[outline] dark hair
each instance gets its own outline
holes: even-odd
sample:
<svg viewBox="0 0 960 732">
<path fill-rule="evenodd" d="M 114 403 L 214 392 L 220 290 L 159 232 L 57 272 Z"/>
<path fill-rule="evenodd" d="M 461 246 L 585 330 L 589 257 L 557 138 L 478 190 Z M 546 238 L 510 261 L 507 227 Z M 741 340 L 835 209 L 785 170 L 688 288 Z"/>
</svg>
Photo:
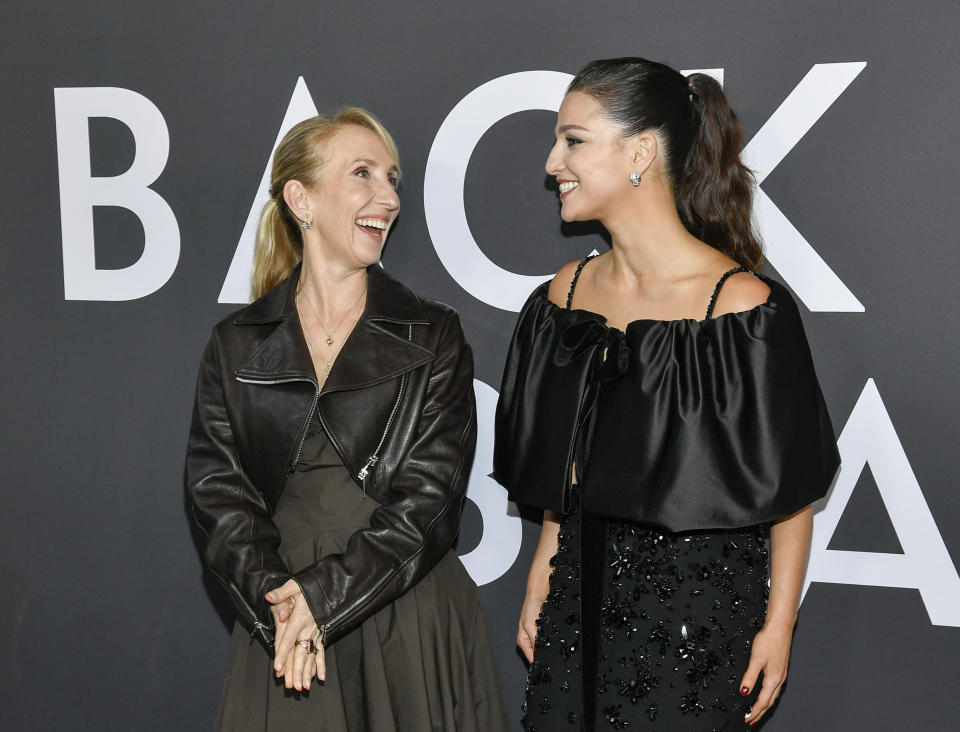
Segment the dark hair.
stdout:
<svg viewBox="0 0 960 732">
<path fill-rule="evenodd" d="M 695 73 L 687 77 L 667 65 L 635 57 L 591 61 L 579 71 L 567 89 L 567 93 L 579 91 L 596 99 L 609 119 L 628 137 L 648 130 L 658 134 L 666 172 L 672 184 L 677 210 L 683 224 L 692 234 L 753 271 L 759 269 L 763 259 L 761 246 L 752 226 L 752 172 L 741 162 L 742 128 L 719 83 L 707 74 Z"/>
</svg>

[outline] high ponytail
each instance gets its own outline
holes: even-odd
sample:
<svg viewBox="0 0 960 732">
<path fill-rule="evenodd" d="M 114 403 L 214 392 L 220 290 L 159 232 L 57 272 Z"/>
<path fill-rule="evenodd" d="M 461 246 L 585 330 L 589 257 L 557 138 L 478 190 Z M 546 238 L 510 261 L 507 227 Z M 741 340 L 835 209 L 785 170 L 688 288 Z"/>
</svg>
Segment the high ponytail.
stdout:
<svg viewBox="0 0 960 732">
<path fill-rule="evenodd" d="M 693 74 L 688 78 L 667 65 L 635 57 L 591 61 L 577 73 L 567 90 L 583 92 L 597 100 L 609 120 L 619 127 L 626 138 L 648 130 L 657 134 L 664 163 L 664 171 L 672 184 L 677 210 L 683 224 L 693 235 L 719 250 L 738 263 L 756 272 L 762 263 L 762 249 L 751 224 L 752 175 L 739 159 L 742 136 L 741 127 L 720 86 L 713 78 L 703 74 Z"/>
<path fill-rule="evenodd" d="M 763 258 L 761 245 L 753 230 L 751 213 L 754 181 L 751 171 L 741 162 L 742 128 L 719 83 L 707 74 L 695 73 L 687 77 L 690 99 L 699 119 L 698 132 L 686 157 L 683 174 L 676 188 L 676 205 L 682 221 L 691 233 L 719 249 L 736 262 L 756 272 L 761 265 Z"/>
<path fill-rule="evenodd" d="M 276 148 L 271 171 L 270 199 L 262 210 L 257 231 L 251 282 L 251 294 L 255 300 L 286 279 L 303 258 L 303 236 L 299 218 L 290 210 L 282 196 L 287 181 L 296 180 L 308 187 L 314 187 L 318 184 L 326 156 L 325 143 L 342 127 L 353 125 L 365 128 L 378 135 L 399 170 L 399 157 L 395 143 L 388 131 L 372 114 L 358 107 L 345 107 L 333 114 L 321 115 L 299 122 L 286 134 Z"/>
</svg>

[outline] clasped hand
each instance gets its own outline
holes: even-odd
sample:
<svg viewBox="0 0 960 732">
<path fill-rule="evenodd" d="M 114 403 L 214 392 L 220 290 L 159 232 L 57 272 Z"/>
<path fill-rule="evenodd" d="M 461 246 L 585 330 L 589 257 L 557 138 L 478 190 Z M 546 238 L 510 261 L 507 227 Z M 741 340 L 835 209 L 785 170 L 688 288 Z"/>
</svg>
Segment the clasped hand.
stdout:
<svg viewBox="0 0 960 732">
<path fill-rule="evenodd" d="M 309 690 L 312 678 L 316 676 L 321 682 L 325 682 L 325 659 L 323 645 L 317 645 L 315 654 L 308 652 L 309 641 L 316 637 L 317 625 L 302 594 L 300 586 L 291 578 L 284 585 L 267 593 L 266 598 L 270 603 L 276 629 L 274 644 L 275 651 L 274 668 L 276 677 L 283 676 L 285 688 L 295 688 L 299 691 Z"/>
</svg>

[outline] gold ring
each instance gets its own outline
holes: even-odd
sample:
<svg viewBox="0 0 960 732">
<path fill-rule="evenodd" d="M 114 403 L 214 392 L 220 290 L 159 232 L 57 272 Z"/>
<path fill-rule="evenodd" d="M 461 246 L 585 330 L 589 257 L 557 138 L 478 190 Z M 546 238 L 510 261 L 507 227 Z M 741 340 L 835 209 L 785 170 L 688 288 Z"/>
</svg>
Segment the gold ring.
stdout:
<svg viewBox="0 0 960 732">
<path fill-rule="evenodd" d="M 311 637 L 311 639 L 297 640 L 295 644 L 305 649 L 309 654 L 314 654 L 318 652 L 315 646 L 314 642 Z"/>
</svg>

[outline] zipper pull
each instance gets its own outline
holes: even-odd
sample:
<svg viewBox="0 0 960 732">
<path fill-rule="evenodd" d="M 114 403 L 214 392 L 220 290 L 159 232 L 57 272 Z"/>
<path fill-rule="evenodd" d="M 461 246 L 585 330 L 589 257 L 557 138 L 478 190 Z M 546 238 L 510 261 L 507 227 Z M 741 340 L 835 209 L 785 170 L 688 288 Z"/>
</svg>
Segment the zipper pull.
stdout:
<svg viewBox="0 0 960 732">
<path fill-rule="evenodd" d="M 364 500 L 366 497 L 365 482 L 371 468 L 378 462 L 379 458 L 375 455 L 371 455 L 366 463 L 357 474 L 357 478 L 361 481 L 362 493 Z"/>
</svg>

